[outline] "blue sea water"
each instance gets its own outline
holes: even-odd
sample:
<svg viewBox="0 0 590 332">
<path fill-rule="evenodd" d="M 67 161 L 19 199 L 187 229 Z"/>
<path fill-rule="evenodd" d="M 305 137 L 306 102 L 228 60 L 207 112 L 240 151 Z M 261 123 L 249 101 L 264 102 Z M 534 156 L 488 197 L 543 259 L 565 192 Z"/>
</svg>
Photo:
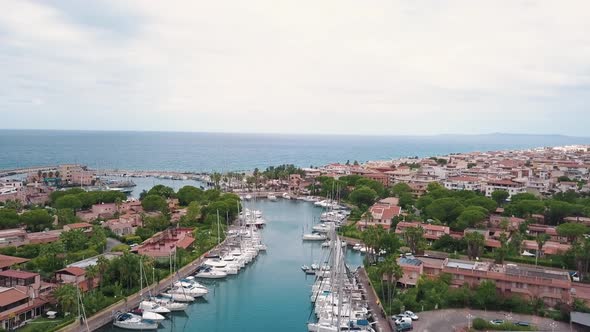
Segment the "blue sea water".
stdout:
<svg viewBox="0 0 590 332">
<path fill-rule="evenodd" d="M 0 130 L 0 169 L 8 169 L 34 166 L 55 165 L 62 163 L 78 163 L 101 169 L 204 171 L 231 171 L 248 170 L 286 163 L 292 163 L 300 166 L 321 165 L 332 162 L 362 161 L 412 156 L 431 156 L 457 152 L 482 151 L 525 148 L 555 145 L 590 143 L 590 138 L 580 138 L 552 135 L 518 135 L 500 134 L 478 135 L 400 136 L 345 136 L 311 135 L 249 134 L 162 132 L 84 131 L 4 130 Z"/>
<path fill-rule="evenodd" d="M 301 236 L 305 226 L 310 227 L 315 216 L 316 221 L 323 210 L 308 202 L 280 200 L 276 202 L 263 200 L 255 203 L 245 203 L 247 207 L 260 209 L 268 222 L 263 232 L 263 241 L 267 246 L 268 250 L 247 266 L 237 275 L 229 277 L 225 280 L 209 283 L 210 291 L 203 300 L 190 305 L 185 314 L 175 314 L 163 322 L 159 331 L 166 331 L 251 332 L 264 332 L 268 331 L 295 332 L 307 331 L 306 326 L 312 309 L 310 301 L 312 278 L 301 271 L 300 266 L 320 261 L 322 257 L 326 257 L 326 249 L 321 249 L 321 243 L 303 242 Z M 363 263 L 361 254 L 348 250 L 346 263 L 353 269 Z M 109 325 L 100 331 L 124 331 Z"/>
</svg>

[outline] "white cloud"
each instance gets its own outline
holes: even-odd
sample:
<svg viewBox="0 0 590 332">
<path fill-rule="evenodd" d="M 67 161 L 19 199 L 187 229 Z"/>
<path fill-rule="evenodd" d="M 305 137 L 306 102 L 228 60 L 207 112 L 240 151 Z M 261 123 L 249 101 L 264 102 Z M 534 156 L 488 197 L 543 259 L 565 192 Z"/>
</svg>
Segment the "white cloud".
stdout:
<svg viewBox="0 0 590 332">
<path fill-rule="evenodd" d="M 402 1 L 378 0 L 272 1 L 268 0 L 163 2 L 159 1 L 102 2 L 105 12 L 120 14 L 113 17 L 96 10 L 92 26 L 71 18 L 77 10 L 49 6 L 46 2 L 10 1 L 2 4 L 7 15 L 0 16 L 0 66 L 7 68 L 0 82 L 0 115 L 14 119 L 17 127 L 230 131 L 347 132 L 377 134 L 499 131 L 585 133 L 582 122 L 554 127 L 556 120 L 538 115 L 548 114 L 581 115 L 588 124 L 590 115 L 580 111 L 590 96 L 583 88 L 590 86 L 590 3 L 583 1 Z M 117 19 L 134 26 L 132 30 L 112 33 Z M 36 121 L 43 112 L 57 114 L 48 121 Z"/>
</svg>

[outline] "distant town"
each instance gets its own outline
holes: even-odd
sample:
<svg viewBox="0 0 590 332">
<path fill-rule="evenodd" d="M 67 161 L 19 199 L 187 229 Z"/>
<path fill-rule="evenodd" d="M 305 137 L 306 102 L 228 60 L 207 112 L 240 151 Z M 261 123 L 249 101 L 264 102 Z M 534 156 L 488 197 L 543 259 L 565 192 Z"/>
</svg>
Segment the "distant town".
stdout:
<svg viewBox="0 0 590 332">
<path fill-rule="evenodd" d="M 168 277 L 177 258 L 180 266 L 188 265 L 218 245 L 224 231 L 239 219 L 240 201 L 288 199 L 309 201 L 326 207 L 325 221 L 333 222 L 345 242 L 367 254 L 369 276 L 379 300 L 379 309 L 389 315 L 408 308 L 430 310 L 446 306 L 441 302 L 421 301 L 413 291 L 401 291 L 396 297 L 383 291 L 392 282 L 403 290 L 424 288 L 423 280 L 440 280 L 444 274 L 450 294 L 464 288 L 466 292 L 477 292 L 491 282 L 500 299 L 494 304 L 463 303 L 467 306 L 487 309 L 514 297 L 523 300 L 514 307 L 529 308 L 530 313 L 567 321 L 571 312 L 588 311 L 590 298 L 590 146 L 577 145 L 514 151 L 470 152 L 431 157 L 362 162 L 352 160 L 315 167 L 279 165 L 247 172 L 193 173 L 154 171 L 94 170 L 82 165 L 72 164 L 1 171 L 0 188 L 0 329 L 27 328 L 27 323 L 55 309 L 74 312 L 77 304 L 75 291 L 86 293 L 96 290 L 93 300 L 87 302 L 89 316 L 140 290 L 139 278 L 120 268 L 120 264 L 141 264 L 136 257 L 145 257 L 154 264 L 154 282 Z M 139 177 L 200 181 L 201 186 L 184 186 L 177 191 L 159 184 L 135 197 L 129 195 Z M 389 258 L 376 256 L 387 251 L 402 272 L 395 277 L 377 268 Z M 332 211 L 332 204 L 341 204 L 351 212 L 345 215 Z M 64 318 L 62 328 L 73 322 Z M 456 303 L 446 303 L 448 307 L 461 306 Z M 556 309 L 549 312 L 544 306 Z"/>
</svg>

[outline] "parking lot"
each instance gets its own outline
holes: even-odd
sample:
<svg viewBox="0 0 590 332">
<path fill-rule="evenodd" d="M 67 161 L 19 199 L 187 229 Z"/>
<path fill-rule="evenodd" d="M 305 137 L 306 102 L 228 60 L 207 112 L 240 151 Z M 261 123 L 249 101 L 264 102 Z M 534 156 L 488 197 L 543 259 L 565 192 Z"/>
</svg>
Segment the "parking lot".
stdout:
<svg viewBox="0 0 590 332">
<path fill-rule="evenodd" d="M 413 331 L 424 332 L 451 332 L 462 331 L 467 327 L 468 321 L 467 317 L 469 313 L 473 318 L 478 317 L 488 320 L 497 319 L 501 319 L 515 321 L 526 321 L 537 327 L 539 331 L 553 331 L 557 332 L 574 331 L 578 332 L 583 330 L 578 330 L 574 328 L 570 328 L 569 324 L 535 316 L 528 315 L 512 314 L 505 312 L 496 312 L 476 310 L 460 309 L 447 309 L 417 313 L 419 317 L 418 321 L 413 322 Z M 555 322 L 555 327 L 552 329 L 551 322 Z"/>
</svg>

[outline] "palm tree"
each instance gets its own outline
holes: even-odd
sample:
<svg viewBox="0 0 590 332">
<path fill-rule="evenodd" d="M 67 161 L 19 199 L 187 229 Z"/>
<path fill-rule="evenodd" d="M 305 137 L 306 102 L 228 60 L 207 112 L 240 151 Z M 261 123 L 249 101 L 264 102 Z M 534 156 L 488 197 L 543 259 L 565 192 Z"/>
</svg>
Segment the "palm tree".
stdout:
<svg viewBox="0 0 590 332">
<path fill-rule="evenodd" d="M 588 271 L 590 263 L 590 239 L 582 239 L 584 240 L 579 240 L 572 246 L 572 250 L 574 254 L 574 259 L 576 263 L 577 268 L 580 275 L 580 280 L 582 280 Z"/>
<path fill-rule="evenodd" d="M 101 277 L 100 278 L 100 286 L 102 289 L 103 280 L 104 278 L 103 277 L 108 269 L 110 264 L 108 260 L 102 255 L 98 257 L 96 266 Z"/>
<path fill-rule="evenodd" d="M 78 303 L 77 292 L 76 288 L 72 285 L 68 284 L 64 284 L 56 289 L 54 292 L 54 295 L 57 302 L 58 306 L 60 306 L 65 313 L 69 313 L 74 312 Z"/>
<path fill-rule="evenodd" d="M 538 248 L 535 261 L 535 265 L 537 265 L 537 263 L 538 259 L 542 252 L 542 249 L 544 245 L 549 239 L 550 238 L 548 234 L 542 233 L 540 234 L 538 234 L 535 240 L 536 240 Z"/>
<path fill-rule="evenodd" d="M 480 256 L 484 246 L 485 240 L 484 236 L 481 233 L 473 231 L 475 232 L 470 232 L 465 235 L 465 239 L 467 243 L 467 252 L 470 259 L 476 258 Z"/>
<path fill-rule="evenodd" d="M 86 268 L 86 278 L 88 291 L 89 291 L 94 288 L 94 280 L 99 274 L 98 266 L 96 265 L 91 265 Z"/>
<path fill-rule="evenodd" d="M 403 271 L 397 262 L 394 255 L 390 255 L 384 263 L 384 269 L 387 276 L 388 284 L 388 307 L 391 308 L 391 304 L 393 296 L 394 295 L 398 280 L 403 277 Z M 391 288 L 391 284 L 393 284 L 393 292 Z"/>
</svg>

